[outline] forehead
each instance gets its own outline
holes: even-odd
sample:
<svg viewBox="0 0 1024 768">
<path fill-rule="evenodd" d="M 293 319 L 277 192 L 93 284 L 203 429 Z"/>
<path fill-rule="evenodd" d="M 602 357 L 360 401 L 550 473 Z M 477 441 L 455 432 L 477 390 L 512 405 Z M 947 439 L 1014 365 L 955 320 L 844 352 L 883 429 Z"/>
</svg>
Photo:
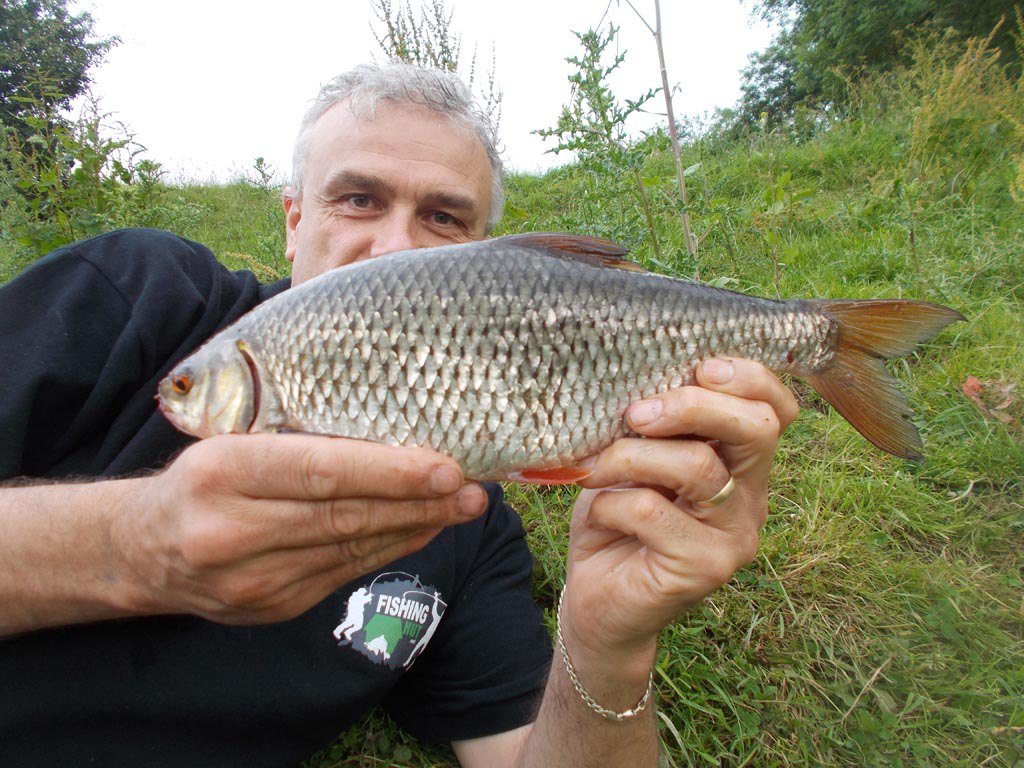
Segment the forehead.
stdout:
<svg viewBox="0 0 1024 768">
<path fill-rule="evenodd" d="M 446 117 L 424 107 L 387 103 L 380 104 L 372 114 L 356 114 L 347 101 L 330 108 L 314 125 L 309 138 L 304 187 L 313 187 L 342 171 L 355 171 L 371 175 L 393 174 L 413 182 L 430 183 L 461 188 L 463 192 L 480 196 L 485 208 L 489 202 L 491 182 L 491 166 L 481 140 L 468 128 L 455 124 Z"/>
</svg>

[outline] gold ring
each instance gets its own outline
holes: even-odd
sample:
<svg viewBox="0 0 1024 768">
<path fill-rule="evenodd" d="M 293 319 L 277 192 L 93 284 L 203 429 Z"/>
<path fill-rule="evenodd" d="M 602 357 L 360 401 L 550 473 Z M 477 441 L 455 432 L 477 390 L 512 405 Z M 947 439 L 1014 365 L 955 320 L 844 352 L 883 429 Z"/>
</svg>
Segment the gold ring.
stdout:
<svg viewBox="0 0 1024 768">
<path fill-rule="evenodd" d="M 710 498 L 706 500 L 692 502 L 693 506 L 703 509 L 712 509 L 722 504 L 733 492 L 735 488 L 735 482 L 734 477 L 730 475 L 728 482 L 714 495 Z"/>
</svg>

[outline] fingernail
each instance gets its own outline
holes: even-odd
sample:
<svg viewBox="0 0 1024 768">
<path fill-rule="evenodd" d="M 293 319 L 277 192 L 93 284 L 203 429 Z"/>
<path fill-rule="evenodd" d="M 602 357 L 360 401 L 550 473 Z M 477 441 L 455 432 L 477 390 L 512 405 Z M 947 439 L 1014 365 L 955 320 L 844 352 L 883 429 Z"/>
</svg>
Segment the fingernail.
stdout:
<svg viewBox="0 0 1024 768">
<path fill-rule="evenodd" d="M 434 469 L 429 478 L 429 483 L 431 491 L 440 495 L 446 495 L 456 492 L 462 484 L 462 477 L 460 472 L 453 467 L 449 466 L 441 466 Z"/>
<path fill-rule="evenodd" d="M 593 455 L 587 457 L 576 464 L 576 467 L 581 470 L 588 471 L 592 471 L 596 468 L 598 460 L 598 455 Z"/>
<path fill-rule="evenodd" d="M 474 484 L 468 484 L 458 493 L 457 500 L 460 512 L 465 518 L 470 519 L 477 517 L 483 510 L 487 500 L 487 495 L 480 485 Z"/>
<path fill-rule="evenodd" d="M 722 384 L 726 383 L 732 379 L 734 374 L 734 367 L 731 361 L 717 358 L 711 358 L 704 361 L 702 365 L 702 370 L 706 379 L 712 383 Z"/>
<path fill-rule="evenodd" d="M 634 425 L 639 426 L 647 424 L 658 418 L 661 414 L 663 405 L 660 399 L 635 402 L 630 408 L 628 414 L 630 422 Z"/>
</svg>

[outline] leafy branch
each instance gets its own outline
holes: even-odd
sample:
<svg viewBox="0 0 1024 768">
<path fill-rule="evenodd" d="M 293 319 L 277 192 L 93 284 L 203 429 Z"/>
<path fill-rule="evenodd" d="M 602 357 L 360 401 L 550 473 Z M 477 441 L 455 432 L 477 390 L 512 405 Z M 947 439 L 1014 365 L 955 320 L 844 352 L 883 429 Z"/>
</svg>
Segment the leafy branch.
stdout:
<svg viewBox="0 0 1024 768">
<path fill-rule="evenodd" d="M 652 89 L 636 98 L 620 102 L 607 84 L 608 78 L 624 61 L 625 53 L 617 53 L 609 64 L 604 62 L 606 48 L 616 37 L 618 29 L 610 24 L 604 32 L 591 29 L 583 33 L 574 32 L 583 50 L 582 55 L 566 58 L 577 70 L 568 77 L 571 84 L 570 104 L 564 105 L 554 127 L 533 131 L 542 137 L 556 139 L 558 143 L 548 151 L 557 154 L 564 151 L 574 152 L 582 169 L 601 181 L 598 199 L 617 197 L 622 178 L 627 177 L 632 180 L 631 188 L 642 206 L 656 259 L 661 258 L 656 226 L 642 172 L 645 155 L 642 148 L 630 143 L 625 122 L 657 94 L 657 89 Z"/>
</svg>

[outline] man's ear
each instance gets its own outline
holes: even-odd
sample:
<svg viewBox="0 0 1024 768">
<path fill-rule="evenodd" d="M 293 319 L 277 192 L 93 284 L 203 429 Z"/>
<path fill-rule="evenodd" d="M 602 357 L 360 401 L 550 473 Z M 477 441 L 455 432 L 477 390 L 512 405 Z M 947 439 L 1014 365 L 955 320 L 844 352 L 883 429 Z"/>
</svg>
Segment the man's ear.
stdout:
<svg viewBox="0 0 1024 768">
<path fill-rule="evenodd" d="M 292 195 L 286 194 L 283 198 L 283 206 L 285 214 L 286 240 L 285 256 L 290 263 L 294 263 L 297 245 L 297 227 L 301 218 L 301 206 L 297 195 Z"/>
</svg>

